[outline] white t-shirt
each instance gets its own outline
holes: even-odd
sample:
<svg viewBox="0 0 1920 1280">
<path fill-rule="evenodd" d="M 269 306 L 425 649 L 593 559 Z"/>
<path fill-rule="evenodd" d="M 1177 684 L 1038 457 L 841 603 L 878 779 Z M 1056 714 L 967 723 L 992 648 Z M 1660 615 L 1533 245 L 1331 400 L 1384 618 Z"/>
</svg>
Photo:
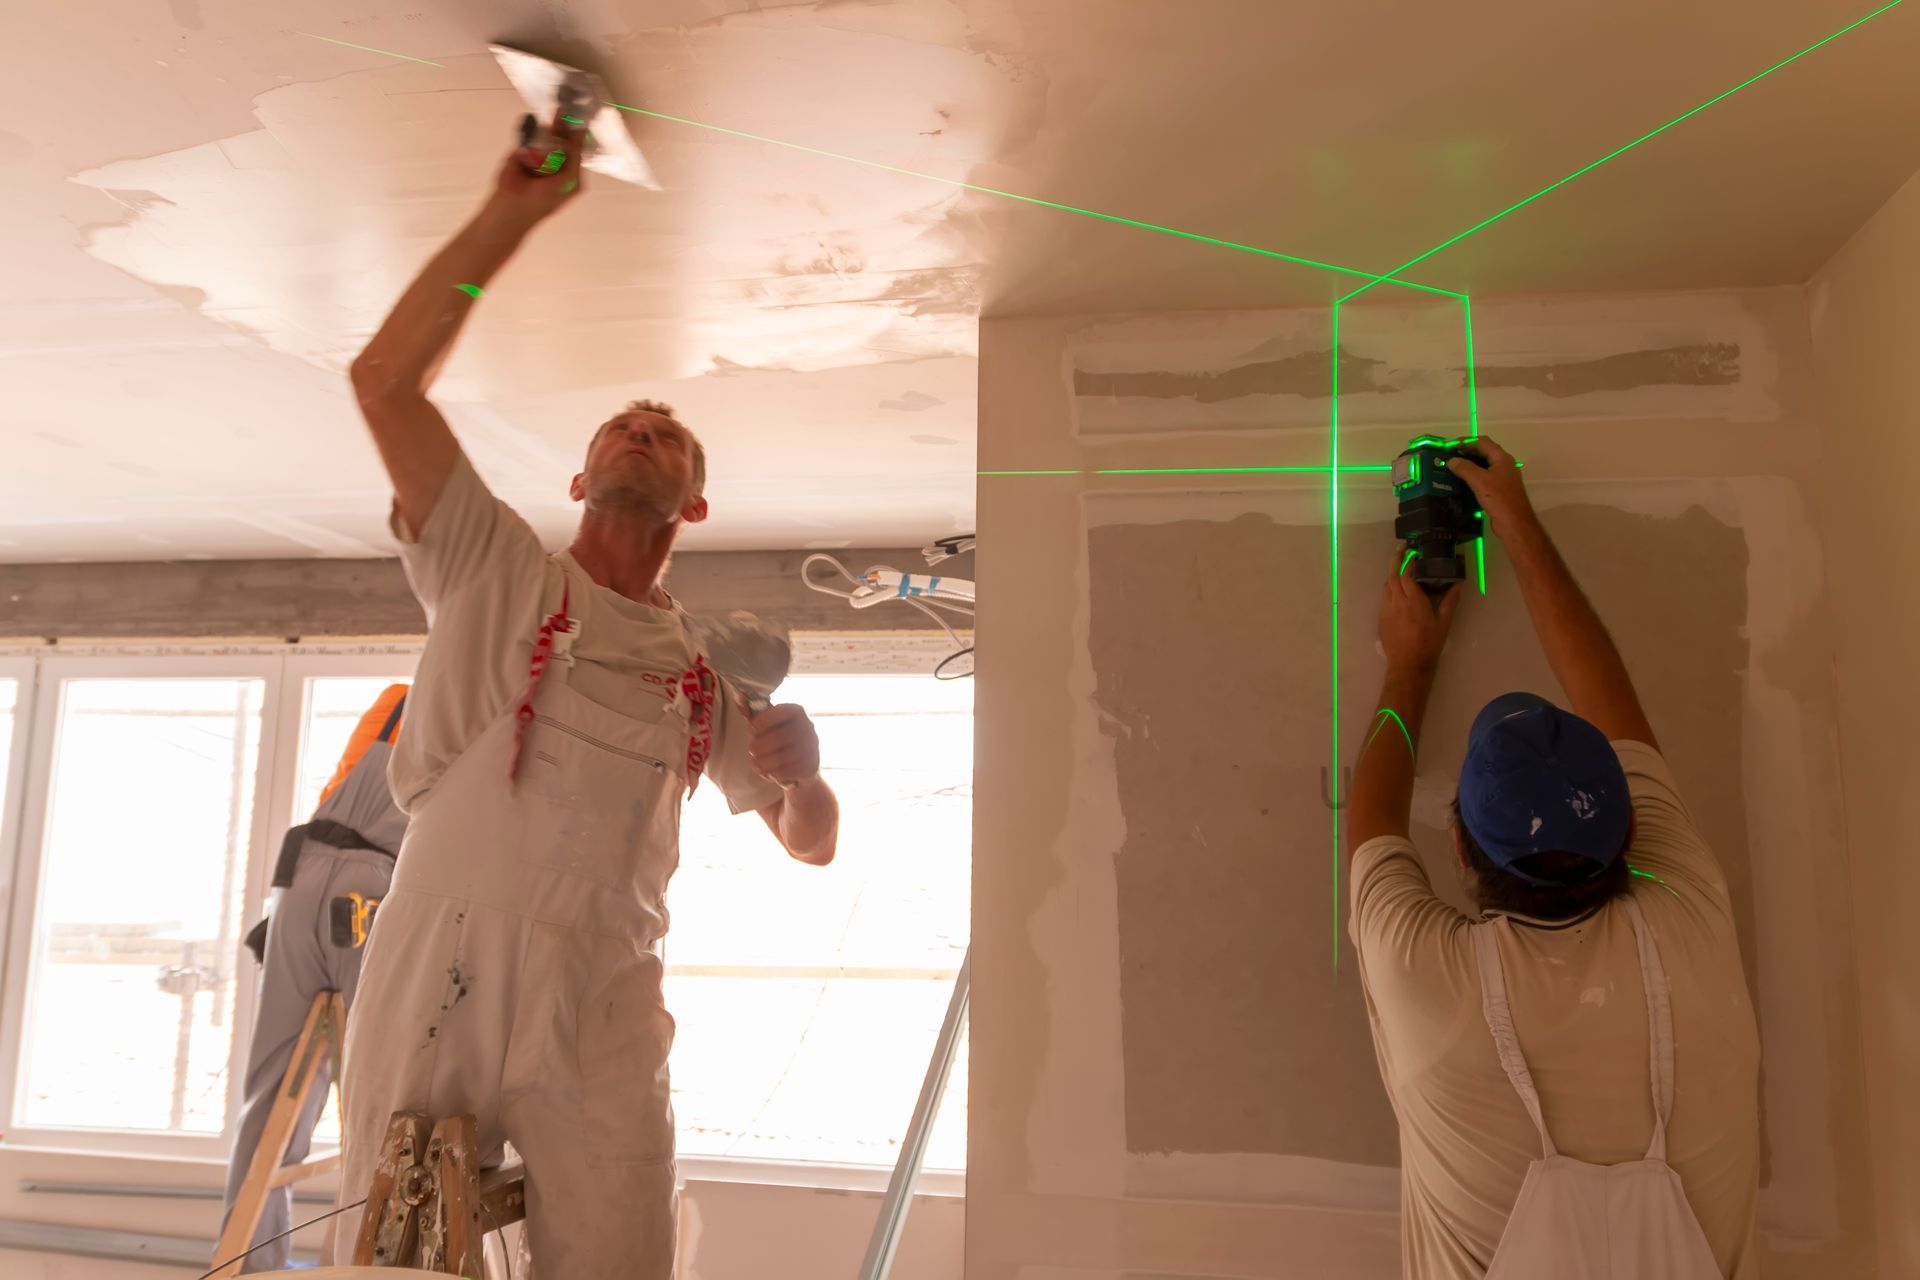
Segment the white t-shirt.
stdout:
<svg viewBox="0 0 1920 1280">
<path fill-rule="evenodd" d="M 589 579 L 566 552 L 550 557 L 527 522 L 489 491 L 462 453 L 417 539 L 395 512 L 392 523 L 408 578 L 426 613 L 430 630 L 406 709 L 405 732 L 395 746 L 389 772 L 394 797 L 407 812 L 415 813 L 452 762 L 525 693 L 534 641 L 542 620 L 559 608 L 569 579 L 563 560 L 574 567 L 570 614 L 583 618 L 568 684 L 589 701 L 643 719 L 652 719 L 696 657 L 677 611 L 655 608 L 593 583 L 588 601 L 578 595 Z M 706 770 L 736 813 L 764 808 L 782 797 L 783 789 L 754 770 L 748 756 L 750 733 L 731 686 L 724 683 L 713 704 L 714 742 Z"/>
<path fill-rule="evenodd" d="M 1542 1157 L 1538 1135 L 1496 1057 L 1484 1016 L 1469 920 L 1435 896 L 1410 842 L 1396 836 L 1372 839 L 1353 855 L 1351 922 L 1380 1070 L 1401 1129 L 1403 1267 L 1414 1280 L 1480 1280 L 1494 1254 L 1529 1163 Z M 1628 864 L 1657 880 L 1634 875 L 1630 889 L 1646 917 L 1669 980 L 1675 1038 L 1675 1095 L 1667 1152 L 1724 1275 L 1740 1280 L 1757 1276 L 1756 1203 L 1759 1162 L 1759 1046 L 1725 876 L 1695 828 L 1662 757 L 1644 743 L 1613 743 L 1626 774 L 1636 823 Z M 1634 936 L 1623 908 L 1614 901 L 1571 924 L 1505 917 L 1496 934 L 1519 1040 L 1541 1097 L 1546 1126 L 1563 1155 L 1607 1165 L 1643 1158 L 1653 1133 L 1648 1020 Z"/>
</svg>

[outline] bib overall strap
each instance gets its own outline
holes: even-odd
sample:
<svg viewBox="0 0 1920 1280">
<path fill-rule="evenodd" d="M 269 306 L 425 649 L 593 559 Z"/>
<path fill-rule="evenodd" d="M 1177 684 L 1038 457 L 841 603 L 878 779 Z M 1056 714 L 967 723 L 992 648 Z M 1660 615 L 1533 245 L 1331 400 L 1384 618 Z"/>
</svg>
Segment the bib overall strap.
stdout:
<svg viewBox="0 0 1920 1280">
<path fill-rule="evenodd" d="M 1491 1033 L 1499 1060 L 1512 1086 L 1520 1098 L 1540 1136 L 1544 1157 L 1551 1158 L 1558 1153 L 1545 1125 L 1539 1096 L 1519 1044 L 1513 1022 L 1495 935 L 1496 923 L 1489 922 L 1471 927 L 1482 988 L 1484 1016 Z"/>
</svg>

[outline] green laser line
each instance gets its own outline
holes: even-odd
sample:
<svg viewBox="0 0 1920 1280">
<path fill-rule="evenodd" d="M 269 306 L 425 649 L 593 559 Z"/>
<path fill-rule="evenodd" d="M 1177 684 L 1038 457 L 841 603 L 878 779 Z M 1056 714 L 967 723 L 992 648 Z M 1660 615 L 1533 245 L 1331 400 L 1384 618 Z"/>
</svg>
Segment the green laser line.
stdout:
<svg viewBox="0 0 1920 1280">
<path fill-rule="evenodd" d="M 1180 474 L 1314 474 L 1327 473 L 1336 469 L 1328 466 L 1314 465 L 1310 466 L 1161 468 L 1098 469 L 1090 473 L 1096 475 L 1157 475 Z M 1391 463 L 1341 466 L 1337 470 L 1344 473 L 1379 473 L 1391 471 Z"/>
<path fill-rule="evenodd" d="M 1374 739 L 1390 718 L 1399 725 L 1408 746 L 1410 754 L 1417 755 L 1409 729 L 1403 719 L 1393 709 L 1383 706 L 1377 714 L 1374 728 L 1363 748 L 1363 755 Z"/>
<path fill-rule="evenodd" d="M 1323 474 L 1331 469 L 1325 465 L 1302 465 L 1296 466 L 1232 467 L 1111 468 L 1097 469 L 978 470 L 975 475 L 982 477 L 1036 476 L 1138 476 L 1161 475 L 1252 474 Z M 1374 474 L 1391 472 L 1392 464 L 1351 464 L 1340 468 L 1340 472 Z"/>
<path fill-rule="evenodd" d="M 905 176 L 1163 234 L 1378 283 L 1390 280 L 1369 272 L 1211 236 L 928 173 L 780 139 L 622 104 L 605 104 L 630 113 Z M 1460 297 L 1453 291 L 1393 278 L 1389 282 L 1440 296 Z"/>
<path fill-rule="evenodd" d="M 1339 641 L 1338 637 L 1339 565 L 1339 447 L 1338 424 L 1340 304 L 1337 300 L 1332 307 L 1331 334 L 1330 460 L 1329 471 L 1330 517 L 1330 699 L 1331 766 L 1329 774 L 1334 801 L 1332 825 L 1332 930 L 1333 968 L 1337 975 L 1339 965 L 1340 919 L 1340 794 L 1341 760 L 1339 738 Z"/>
<path fill-rule="evenodd" d="M 1902 4 L 1906 0 L 1891 0 L 1886 4 L 1695 107 L 1673 118 L 1631 141 L 1403 263 L 1339 300 L 1346 301 L 1404 270 L 1418 264 L 1475 233 L 1523 208 L 1624 153 L 1637 147 L 1758 81 L 1778 71 Z"/>
<path fill-rule="evenodd" d="M 1681 896 L 1660 877 L 1633 867 L 1629 863 L 1629 871 L 1631 875 L 1650 879 L 1659 884 L 1677 899 Z"/>
<path fill-rule="evenodd" d="M 483 289 L 479 286 L 465 283 L 453 286 L 458 290 L 464 293 L 469 297 L 477 299 L 483 296 Z"/>
<path fill-rule="evenodd" d="M 1465 338 L 1465 376 L 1468 404 L 1470 430 L 1467 439 L 1470 443 L 1479 439 L 1479 422 L 1472 318 L 1470 297 L 1464 294 L 1461 298 Z"/>
<path fill-rule="evenodd" d="M 295 30 L 294 34 L 346 47 L 443 69 L 444 64 L 391 51 L 353 43 L 302 31 Z"/>
<path fill-rule="evenodd" d="M 1476 442 L 1480 436 L 1477 396 L 1477 381 L 1470 297 L 1462 297 L 1465 344 L 1465 378 L 1468 401 L 1469 431 L 1466 442 Z M 1480 538 L 1475 539 L 1475 549 L 1479 592 L 1484 597 L 1487 593 L 1485 545 L 1485 531 L 1483 526 Z M 1484 524 L 1484 512 L 1479 512 L 1480 516 Z"/>
<path fill-rule="evenodd" d="M 1161 234 L 1366 280 L 1369 284 L 1387 282 L 1440 296 L 1459 297 L 1454 291 L 1391 277 L 1381 277 L 1369 272 L 1211 236 L 949 178 L 806 145 L 610 101 L 604 105 L 630 113 L 928 181 L 1150 231 Z M 445 69 L 443 64 L 390 51 L 296 30 L 298 35 L 372 53 Z M 576 117 L 566 116 L 567 123 L 580 124 Z"/>
</svg>

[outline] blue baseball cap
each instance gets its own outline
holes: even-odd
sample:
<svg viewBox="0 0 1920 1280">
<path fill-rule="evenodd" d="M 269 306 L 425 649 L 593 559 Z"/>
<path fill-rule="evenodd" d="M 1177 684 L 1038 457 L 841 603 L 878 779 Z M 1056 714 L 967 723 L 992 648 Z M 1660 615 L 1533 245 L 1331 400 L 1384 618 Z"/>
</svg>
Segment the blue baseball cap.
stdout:
<svg viewBox="0 0 1920 1280">
<path fill-rule="evenodd" d="M 1591 859 L 1596 876 L 1624 853 L 1631 829 L 1632 805 L 1624 773 L 1612 745 L 1596 726 L 1534 694 L 1517 691 L 1495 698 L 1482 709 L 1471 728 L 1458 788 L 1461 819 L 1476 843 L 1495 864 L 1536 887 L 1557 885 L 1516 868 L 1514 862 L 1535 853 L 1560 852 Z"/>
</svg>

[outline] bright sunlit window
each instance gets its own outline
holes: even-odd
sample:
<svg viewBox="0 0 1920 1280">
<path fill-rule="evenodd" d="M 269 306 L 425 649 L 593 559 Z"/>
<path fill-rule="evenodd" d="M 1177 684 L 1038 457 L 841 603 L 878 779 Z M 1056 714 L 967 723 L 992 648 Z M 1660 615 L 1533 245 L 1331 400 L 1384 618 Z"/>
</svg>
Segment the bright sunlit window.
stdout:
<svg viewBox="0 0 1920 1280">
<path fill-rule="evenodd" d="M 0 819 L 4 819 L 7 811 L 8 791 L 16 709 L 19 699 L 19 681 L 12 678 L 0 678 Z"/>
<path fill-rule="evenodd" d="M 714 787 L 703 785 L 684 815 L 681 865 L 668 896 L 673 926 L 666 942 L 667 1002 L 679 1025 L 672 1066 L 680 1151 L 686 1155 L 891 1166 L 898 1153 L 969 938 L 971 832 L 972 682 L 892 675 L 793 676 L 777 700 L 805 705 L 819 729 L 825 775 L 844 808 L 837 859 L 827 868 L 791 862 L 756 816 L 731 817 Z M 965 1164 L 965 1047 L 963 1043 L 933 1133 L 925 1167 L 962 1170 Z"/>
<path fill-rule="evenodd" d="M 27 1126 L 219 1133 L 225 1122 L 240 920 L 262 719 L 263 680 L 169 679 L 72 679 L 61 686 L 20 1089 L 14 1101 L 15 1122 Z"/>
<path fill-rule="evenodd" d="M 293 823 L 305 822 L 319 804 L 320 794 L 335 771 L 357 723 L 384 690 L 394 683 L 410 681 L 411 675 L 403 673 L 388 677 L 321 677 L 307 681 L 307 708 L 302 730 Z"/>
<path fill-rule="evenodd" d="M 249 1028 L 238 1023 L 260 971 L 239 940 L 258 917 L 258 885 L 287 825 L 309 817 L 360 716 L 390 682 L 407 679 L 414 655 L 398 651 L 386 660 L 356 655 L 329 671 L 327 656 L 291 657 L 277 670 L 258 656 L 193 660 L 177 675 L 164 657 L 90 671 L 42 675 L 53 708 L 22 749 L 48 787 L 23 849 L 33 868 L 29 963 L 10 984 L 5 1016 L 19 1046 L 11 1096 L 0 1103 L 14 1130 L 74 1132 L 76 1144 L 218 1141 L 230 1113 L 229 1070 L 239 1068 Z M 795 675 L 779 698 L 808 707 L 820 730 L 825 773 L 844 807 L 837 859 L 824 869 L 791 861 L 756 815 L 732 816 L 710 780 L 686 806 L 680 868 L 669 891 L 666 997 L 679 1026 L 672 1062 L 681 1153 L 693 1157 L 890 1168 L 897 1158 L 970 935 L 972 683 L 915 675 Z M 931 1137 L 927 1169 L 964 1169 L 966 1074 L 963 1040 Z M 0 676 L 0 783 L 5 781 L 14 720 L 31 684 Z M 314 1137 L 322 1145 L 338 1141 L 331 1100 Z M 274 813 L 255 815 L 256 797 L 274 797 Z"/>
</svg>

